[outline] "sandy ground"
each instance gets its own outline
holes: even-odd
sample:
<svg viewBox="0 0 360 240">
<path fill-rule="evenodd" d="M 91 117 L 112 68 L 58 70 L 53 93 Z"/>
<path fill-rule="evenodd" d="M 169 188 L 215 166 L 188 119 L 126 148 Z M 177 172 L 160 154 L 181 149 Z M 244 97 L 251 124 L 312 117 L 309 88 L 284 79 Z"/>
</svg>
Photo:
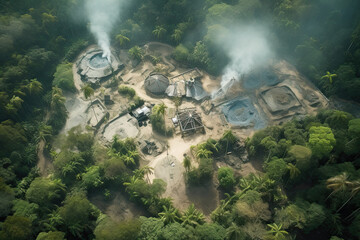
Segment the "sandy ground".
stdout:
<svg viewBox="0 0 360 240">
<path fill-rule="evenodd" d="M 68 113 L 68 118 L 64 128 L 61 132 L 62 133 L 66 133 L 72 128 L 76 126 L 80 125 L 84 127 L 87 123 L 88 115 L 86 111 L 90 103 L 90 101 L 86 101 L 81 98 L 78 93 L 65 93 L 66 101 L 65 105 L 67 109 Z"/>
<path fill-rule="evenodd" d="M 119 136 L 121 138 L 119 139 L 131 138 L 135 138 L 137 137 L 139 133 L 139 129 L 138 129 L 136 120 L 128 114 L 125 115 L 112 122 L 106 127 L 104 132 L 103 135 L 107 141 L 111 141 L 113 137 L 115 134 Z"/>
<path fill-rule="evenodd" d="M 192 202 L 208 216 L 216 207 L 219 203 L 219 193 L 216 186 L 211 183 L 203 186 L 189 188 L 185 185 L 183 161 L 184 154 L 190 154 L 190 147 L 205 141 L 209 138 L 219 139 L 224 132 L 231 127 L 222 118 L 218 107 L 213 109 L 208 116 L 202 110 L 199 103 L 184 99 L 179 108 L 196 107 L 202 118 L 205 128 L 205 134 L 198 133 L 194 135 L 182 138 L 178 129 L 172 137 L 165 137 L 152 132 L 151 125 L 141 127 L 135 130 L 128 124 L 127 120 L 119 119 L 105 129 L 105 139 L 110 140 L 115 133 L 124 136 L 141 138 L 150 137 L 168 146 L 168 155 L 166 150 L 156 157 L 146 155 L 140 164 L 147 164 L 155 169 L 154 174 L 149 176 L 151 181 L 156 178 L 161 178 L 168 184 L 163 197 L 172 197 L 175 207 L 184 211 Z M 145 78 L 152 72 L 159 71 L 170 77 L 178 74 L 188 69 L 181 68 L 171 59 L 172 47 L 168 45 L 154 42 L 146 44 L 144 48 L 147 54 L 159 56 L 161 60 L 159 65 L 154 66 L 151 62 L 144 60 L 135 66 L 128 56 L 127 51 L 121 50 L 119 54 L 120 61 L 125 62 L 125 68 L 118 73 L 116 77 L 120 77 L 124 80 L 119 84 L 129 86 L 135 90 L 137 95 L 146 101 L 155 104 L 164 103 L 169 107 L 165 116 L 167 127 L 172 125 L 170 120 L 175 110 L 175 103 L 170 99 L 165 97 L 161 98 L 156 98 L 147 94 L 143 86 Z M 78 93 L 67 96 L 66 106 L 69 112 L 69 117 L 64 132 L 79 124 L 84 126 L 86 119 L 83 113 L 89 102 L 85 100 L 80 90 L 83 84 L 74 64 L 74 80 Z M 101 198 L 93 198 L 92 201 L 103 211 L 114 218 L 129 218 L 137 216 L 136 210 L 120 193 L 113 200 L 111 204 L 103 202 Z M 104 94 L 109 94 L 114 103 L 106 106 L 110 116 L 109 121 L 117 117 L 119 113 L 127 109 L 129 105 L 129 99 L 118 94 L 117 89 L 105 88 L 106 82 L 99 88 L 95 90 L 95 97 L 103 99 Z M 203 76 L 202 81 L 203 87 L 209 94 L 220 88 L 220 77 L 214 77 L 201 70 Z M 260 173 L 262 169 L 262 160 L 254 160 L 242 165 L 241 169 L 236 172 L 240 175 L 245 176 L 251 173 Z M 277 70 L 292 79 L 304 80 L 292 66 L 283 61 L 276 65 Z M 232 127 L 233 132 L 242 140 L 253 135 L 254 129 Z M 237 83 L 231 88 L 230 95 L 223 98 L 226 100 L 246 94 Z M 308 86 L 316 92 L 316 88 L 305 80 L 293 88 L 296 95 L 301 95 L 300 90 Z M 197 161 L 192 157 L 192 165 L 197 166 Z M 102 131 L 97 132 L 99 139 Z M 322 101 L 327 102 L 322 97 Z"/>
</svg>

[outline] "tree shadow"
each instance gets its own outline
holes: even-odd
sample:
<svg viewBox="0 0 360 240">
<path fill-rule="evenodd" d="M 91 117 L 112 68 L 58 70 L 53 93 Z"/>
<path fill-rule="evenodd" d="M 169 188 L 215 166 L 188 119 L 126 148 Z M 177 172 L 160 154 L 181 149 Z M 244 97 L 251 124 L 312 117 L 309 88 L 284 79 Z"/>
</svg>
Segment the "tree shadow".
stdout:
<svg viewBox="0 0 360 240">
<path fill-rule="evenodd" d="M 188 186 L 186 189 L 186 194 L 189 200 L 193 203 L 194 203 L 195 207 L 200 210 L 206 215 L 210 215 L 212 211 L 216 209 L 216 208 L 219 204 L 219 194 L 216 188 L 212 182 L 210 182 L 205 184 L 196 186 Z"/>
<path fill-rule="evenodd" d="M 107 200 L 104 198 L 103 191 L 97 191 L 89 194 L 89 201 L 93 204 L 112 219 L 116 221 L 122 221 L 131 219 L 136 218 L 140 216 L 148 216 L 148 214 L 144 208 L 128 200 L 124 193 L 120 191 L 115 189 L 111 189 L 112 195 L 113 195 L 111 199 Z"/>
</svg>

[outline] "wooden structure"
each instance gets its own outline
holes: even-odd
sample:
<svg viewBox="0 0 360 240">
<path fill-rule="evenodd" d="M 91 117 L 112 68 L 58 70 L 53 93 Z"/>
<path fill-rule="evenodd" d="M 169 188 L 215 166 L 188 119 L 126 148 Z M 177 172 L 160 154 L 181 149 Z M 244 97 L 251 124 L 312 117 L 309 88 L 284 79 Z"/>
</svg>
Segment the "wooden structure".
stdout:
<svg viewBox="0 0 360 240">
<path fill-rule="evenodd" d="M 209 95 L 203 90 L 202 84 L 200 80 L 202 76 L 201 72 L 196 68 L 195 68 L 184 72 L 171 78 L 170 79 L 171 85 L 170 83 L 165 92 L 169 97 L 182 97 L 187 96 L 185 97 L 196 99 L 194 100 L 200 101 Z"/>
<path fill-rule="evenodd" d="M 170 80 L 172 83 L 177 82 L 183 80 L 183 81 L 194 80 L 200 80 L 202 76 L 202 75 L 198 68 L 194 68 L 184 72 L 178 75 L 171 77 Z"/>
<path fill-rule="evenodd" d="M 184 109 L 179 109 L 176 116 L 179 124 L 182 136 L 200 131 L 204 133 L 205 129 L 200 116 L 197 112 L 195 108 L 186 108 Z"/>
</svg>

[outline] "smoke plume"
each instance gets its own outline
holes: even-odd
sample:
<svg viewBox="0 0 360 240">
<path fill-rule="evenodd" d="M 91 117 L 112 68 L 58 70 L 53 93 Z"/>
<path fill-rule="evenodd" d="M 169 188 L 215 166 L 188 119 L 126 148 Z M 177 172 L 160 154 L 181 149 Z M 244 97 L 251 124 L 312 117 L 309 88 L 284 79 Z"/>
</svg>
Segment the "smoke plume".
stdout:
<svg viewBox="0 0 360 240">
<path fill-rule="evenodd" d="M 217 42 L 223 49 L 229 58 L 230 60 L 229 64 L 225 67 L 221 82 L 221 88 L 223 92 L 226 92 L 234 82 L 233 79 L 240 81 L 241 77 L 257 67 L 262 66 L 268 63 L 269 59 L 273 57 L 273 53 L 269 44 L 267 31 L 264 28 L 255 26 L 246 26 L 244 27 L 236 27 L 221 34 Z"/>
<path fill-rule="evenodd" d="M 110 40 L 109 35 L 111 31 L 113 26 L 117 20 L 119 16 L 121 4 L 122 1 L 118 0 L 85 0 L 87 16 L 90 22 L 90 30 L 94 35 L 99 45 L 103 51 L 103 57 L 106 57 L 110 63 L 110 57 L 111 53 L 110 48 Z"/>
</svg>

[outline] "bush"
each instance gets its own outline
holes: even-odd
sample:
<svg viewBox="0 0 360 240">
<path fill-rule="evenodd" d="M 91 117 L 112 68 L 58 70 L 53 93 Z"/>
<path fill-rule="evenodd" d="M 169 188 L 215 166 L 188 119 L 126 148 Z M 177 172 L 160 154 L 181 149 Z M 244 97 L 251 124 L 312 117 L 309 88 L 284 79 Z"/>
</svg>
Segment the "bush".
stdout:
<svg viewBox="0 0 360 240">
<path fill-rule="evenodd" d="M 154 113 L 153 112 L 150 116 L 150 121 L 152 125 L 152 129 L 157 132 L 163 135 L 170 136 L 172 136 L 174 130 L 166 128 L 164 120 L 162 116 L 158 114 Z"/>
<path fill-rule="evenodd" d="M 186 176 L 187 178 L 187 183 L 191 185 L 196 185 L 208 181 L 212 178 L 214 170 L 213 165 L 213 160 L 210 158 L 201 158 L 200 161 L 199 167 L 188 172 Z"/>
<path fill-rule="evenodd" d="M 221 187 L 225 190 L 227 191 L 231 191 L 233 189 L 236 182 L 234 176 L 234 170 L 228 167 L 220 167 L 218 171 L 218 178 L 220 186 Z"/>
<path fill-rule="evenodd" d="M 73 75 L 72 70 L 72 63 L 67 62 L 63 62 L 57 66 L 56 71 L 54 74 L 53 86 L 61 88 L 63 90 L 65 90 L 73 92 L 76 90 L 74 83 Z"/>
<path fill-rule="evenodd" d="M 37 240 L 61 240 L 65 239 L 65 234 L 64 232 L 56 231 L 51 231 L 49 232 L 40 232 L 36 239 Z"/>
<path fill-rule="evenodd" d="M 296 166 L 300 171 L 305 172 L 315 165 L 316 165 L 316 161 L 311 161 L 312 152 L 311 149 L 308 148 L 303 146 L 297 145 L 292 145 L 289 151 L 290 156 L 292 156 L 296 161 Z"/>
<path fill-rule="evenodd" d="M 199 178 L 200 182 L 204 182 L 210 180 L 212 177 L 214 170 L 213 166 L 213 162 L 212 159 L 208 158 L 203 158 L 199 160 L 201 161 L 200 162 L 198 170 L 199 172 Z"/>
<path fill-rule="evenodd" d="M 328 157 L 329 155 L 336 143 L 336 141 L 333 134 L 331 129 L 330 128 L 321 126 L 317 127 L 314 126 L 310 128 L 309 133 L 310 133 L 309 140 L 309 145 L 312 151 L 314 157 L 320 159 L 324 157 Z"/>
<path fill-rule="evenodd" d="M 136 95 L 133 99 L 133 102 L 130 104 L 129 111 L 131 111 L 143 105 L 144 104 L 144 100 L 137 96 Z"/>
<path fill-rule="evenodd" d="M 274 157 L 270 162 L 266 164 L 265 168 L 266 172 L 269 177 L 270 178 L 278 182 L 282 180 L 282 177 L 286 174 L 287 170 L 287 166 L 284 160 L 280 158 Z"/>
<path fill-rule="evenodd" d="M 20 240 L 33 239 L 31 238 L 32 232 L 32 227 L 31 220 L 25 217 L 19 216 L 8 216 L 4 222 L 2 224 L 2 231 L 0 231 L 0 239 L 16 240 Z"/>
<path fill-rule="evenodd" d="M 118 90 L 119 94 L 127 96 L 130 98 L 133 98 L 136 94 L 135 90 L 132 88 L 125 86 L 121 85 Z"/>
<path fill-rule="evenodd" d="M 189 55 L 189 51 L 183 44 L 179 44 L 175 49 L 173 53 L 173 58 L 177 61 L 182 63 L 186 63 L 188 59 Z"/>
</svg>

